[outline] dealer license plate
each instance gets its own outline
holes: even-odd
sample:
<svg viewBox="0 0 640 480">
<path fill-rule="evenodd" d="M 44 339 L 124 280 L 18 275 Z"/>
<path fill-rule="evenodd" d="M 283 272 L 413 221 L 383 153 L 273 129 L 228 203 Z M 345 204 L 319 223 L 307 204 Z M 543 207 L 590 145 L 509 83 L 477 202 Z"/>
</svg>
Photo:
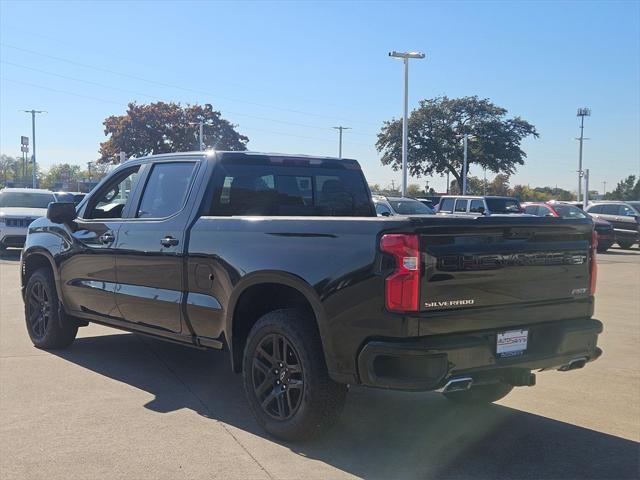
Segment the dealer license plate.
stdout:
<svg viewBox="0 0 640 480">
<path fill-rule="evenodd" d="M 527 347 L 528 334 L 528 330 L 512 330 L 510 331 L 501 332 L 497 334 L 497 355 L 501 357 L 506 357 L 519 355 L 523 354 Z"/>
</svg>

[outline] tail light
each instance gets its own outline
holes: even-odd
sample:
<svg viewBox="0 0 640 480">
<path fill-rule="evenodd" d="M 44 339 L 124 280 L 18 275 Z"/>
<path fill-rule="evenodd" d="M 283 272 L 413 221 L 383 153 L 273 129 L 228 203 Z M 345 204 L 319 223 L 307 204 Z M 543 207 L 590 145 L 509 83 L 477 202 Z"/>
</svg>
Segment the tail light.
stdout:
<svg viewBox="0 0 640 480">
<path fill-rule="evenodd" d="M 596 256 L 598 241 L 597 232 L 594 230 L 592 233 L 592 242 L 590 252 L 590 294 L 594 295 L 596 290 L 597 272 L 597 261 Z"/>
<path fill-rule="evenodd" d="M 381 236 L 380 247 L 383 252 L 390 254 L 394 257 L 396 264 L 395 271 L 386 278 L 385 291 L 386 308 L 391 311 L 400 312 L 411 312 L 418 311 L 419 299 L 420 271 L 420 256 L 418 235 L 413 234 L 388 234 Z"/>
</svg>

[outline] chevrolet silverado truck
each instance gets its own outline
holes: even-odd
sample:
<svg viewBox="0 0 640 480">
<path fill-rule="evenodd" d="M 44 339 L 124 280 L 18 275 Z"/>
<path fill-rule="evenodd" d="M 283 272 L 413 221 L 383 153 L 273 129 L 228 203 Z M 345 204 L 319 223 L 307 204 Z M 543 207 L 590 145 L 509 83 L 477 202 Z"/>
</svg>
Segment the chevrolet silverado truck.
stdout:
<svg viewBox="0 0 640 480">
<path fill-rule="evenodd" d="M 602 354 L 596 343 L 603 324 L 592 318 L 596 277 L 596 242 L 591 219 L 540 218 L 531 216 L 473 217 L 377 217 L 365 178 L 356 160 L 240 152 L 188 152 L 127 160 L 106 177 L 80 204 L 51 202 L 46 216 L 31 223 L 21 259 L 21 277 L 28 334 L 36 348 L 53 349 L 69 347 L 81 327 L 93 322 L 198 348 L 227 350 L 234 372 L 241 373 L 249 405 L 261 427 L 274 436 L 289 441 L 311 437 L 336 420 L 350 385 L 417 391 L 438 391 L 457 403 L 491 402 L 506 396 L 514 386 L 533 386 L 536 370 L 576 370 Z"/>
</svg>

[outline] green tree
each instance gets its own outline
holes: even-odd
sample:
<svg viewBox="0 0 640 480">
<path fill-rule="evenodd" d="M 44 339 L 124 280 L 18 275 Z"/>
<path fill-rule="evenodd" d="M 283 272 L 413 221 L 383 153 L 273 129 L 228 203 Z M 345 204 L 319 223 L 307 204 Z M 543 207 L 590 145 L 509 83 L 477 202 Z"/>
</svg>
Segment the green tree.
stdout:
<svg viewBox="0 0 640 480">
<path fill-rule="evenodd" d="M 487 99 L 481 99 L 476 96 L 451 99 L 445 96 L 421 101 L 418 108 L 411 112 L 409 120 L 409 141 L 408 164 L 410 175 L 418 177 L 424 175 L 444 174 L 449 170 L 460 185 L 462 180 L 463 146 L 459 136 L 466 133 L 476 135 L 475 139 L 468 142 L 468 159 L 470 165 L 476 164 L 494 173 L 513 174 L 518 166 L 523 164 L 527 154 L 520 148 L 522 140 L 529 136 L 539 137 L 535 127 L 519 117 L 506 118 L 507 110 L 497 106 Z M 402 128 L 402 120 L 393 119 L 385 122 L 378 136 L 376 147 L 382 154 L 382 163 L 397 170 L 401 168 Z"/>
<path fill-rule="evenodd" d="M 100 144 L 100 155 L 99 162 L 110 162 L 117 158 L 121 150 L 129 157 L 138 157 L 153 154 L 198 150 L 198 122 L 204 121 L 204 143 L 206 147 L 221 150 L 246 150 L 247 137 L 238 133 L 235 129 L 236 126 L 221 117 L 221 113 L 213 109 L 212 104 L 182 106 L 178 103 L 157 102 L 143 105 L 130 103 L 125 115 L 110 116 L 104 120 L 104 132 L 108 139 Z"/>
<path fill-rule="evenodd" d="M 636 181 L 636 175 L 630 175 L 619 182 L 614 190 L 605 194 L 604 198 L 608 200 L 640 200 L 640 179 Z"/>
<path fill-rule="evenodd" d="M 407 187 L 407 196 L 412 197 L 416 197 L 423 196 L 425 193 L 423 189 L 417 184 L 409 184 Z"/>
<path fill-rule="evenodd" d="M 0 186 L 4 186 L 10 181 L 16 179 L 16 173 L 19 168 L 19 160 L 13 157 L 3 154 L 0 157 Z"/>
<path fill-rule="evenodd" d="M 78 182 L 81 178 L 81 167 L 78 165 L 72 165 L 66 163 L 62 164 L 52 165 L 42 177 L 40 184 L 40 188 L 54 189 L 56 184 L 60 182 L 71 183 Z"/>
<path fill-rule="evenodd" d="M 467 176 L 467 195 L 484 195 L 484 181 L 476 176 Z M 462 194 L 462 190 L 461 185 L 458 184 L 458 180 L 452 180 L 450 184 L 449 190 L 451 195 L 458 195 Z"/>
<path fill-rule="evenodd" d="M 488 186 L 487 193 L 490 195 L 495 195 L 506 196 L 510 195 L 509 175 L 503 174 L 497 174 Z"/>
</svg>

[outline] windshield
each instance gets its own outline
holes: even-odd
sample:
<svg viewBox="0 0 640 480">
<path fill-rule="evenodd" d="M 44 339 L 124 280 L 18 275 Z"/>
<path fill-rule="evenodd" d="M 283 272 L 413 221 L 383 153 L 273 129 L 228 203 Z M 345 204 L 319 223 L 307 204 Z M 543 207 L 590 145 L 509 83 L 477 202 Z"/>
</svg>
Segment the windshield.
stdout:
<svg viewBox="0 0 640 480">
<path fill-rule="evenodd" d="M 420 202 L 415 200 L 405 199 L 401 200 L 387 200 L 393 209 L 397 214 L 404 215 L 424 215 L 435 214 L 434 210 L 433 210 Z"/>
<path fill-rule="evenodd" d="M 640 213 L 640 201 L 630 201 L 626 203 L 631 206 L 639 213 Z"/>
<path fill-rule="evenodd" d="M 553 205 L 555 210 L 561 218 L 587 218 L 587 215 L 583 211 L 576 207 L 571 205 Z"/>
<path fill-rule="evenodd" d="M 485 200 L 489 209 L 491 213 L 503 213 L 507 214 L 512 213 L 521 213 L 521 209 L 520 205 L 518 201 L 514 199 L 502 198 L 486 198 Z"/>
<path fill-rule="evenodd" d="M 55 198 L 53 194 L 24 192 L 0 192 L 0 207 L 11 207 L 34 208 L 47 209 L 49 202 L 55 202 Z"/>
</svg>

